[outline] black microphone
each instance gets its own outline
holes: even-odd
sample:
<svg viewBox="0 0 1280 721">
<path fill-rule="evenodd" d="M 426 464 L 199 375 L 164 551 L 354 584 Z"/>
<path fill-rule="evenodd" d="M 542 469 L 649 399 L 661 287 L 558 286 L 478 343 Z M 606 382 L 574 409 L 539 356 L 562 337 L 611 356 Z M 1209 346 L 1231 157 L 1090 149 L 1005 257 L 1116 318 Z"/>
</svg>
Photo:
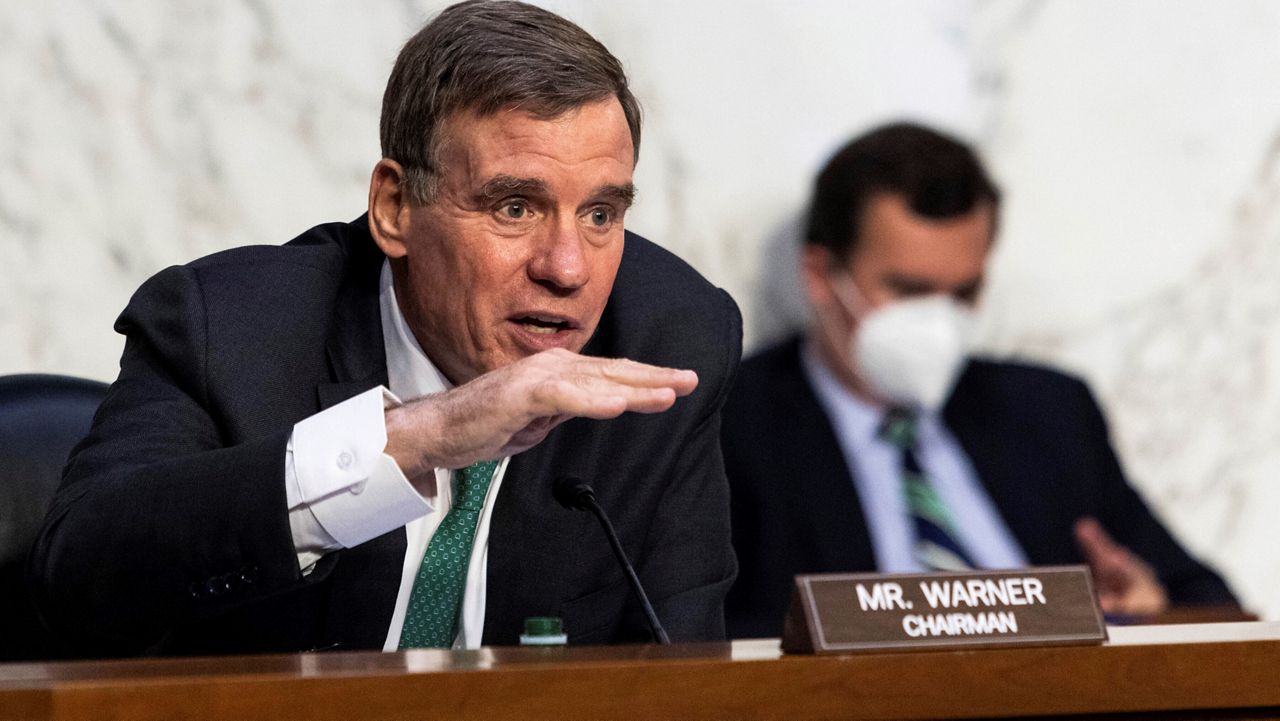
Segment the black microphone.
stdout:
<svg viewBox="0 0 1280 721">
<path fill-rule="evenodd" d="M 591 510 L 598 519 L 609 541 L 615 555 L 625 574 L 633 592 L 643 609 L 655 639 L 660 645 L 670 645 L 670 640 L 655 613 L 639 580 L 621 545 L 612 525 L 603 509 L 597 502 L 592 487 L 582 480 L 571 476 L 558 478 L 553 487 L 553 495 L 560 504 L 571 510 Z"/>
</svg>

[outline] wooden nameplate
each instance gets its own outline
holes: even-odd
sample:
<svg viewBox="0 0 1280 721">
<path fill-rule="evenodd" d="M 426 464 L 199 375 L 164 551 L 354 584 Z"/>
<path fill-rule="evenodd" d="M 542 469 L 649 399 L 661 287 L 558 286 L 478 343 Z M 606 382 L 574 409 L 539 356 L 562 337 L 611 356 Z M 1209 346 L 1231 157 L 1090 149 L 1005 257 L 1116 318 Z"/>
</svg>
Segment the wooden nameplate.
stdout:
<svg viewBox="0 0 1280 721">
<path fill-rule="evenodd" d="M 835 653 L 905 651 L 927 649 L 1098 644 L 1106 640 L 1106 631 L 1087 566 L 1060 566 L 1001 571 L 977 571 L 918 574 L 830 574 L 797 576 L 784 628 L 782 647 L 786 653 L 830 654 Z"/>
</svg>

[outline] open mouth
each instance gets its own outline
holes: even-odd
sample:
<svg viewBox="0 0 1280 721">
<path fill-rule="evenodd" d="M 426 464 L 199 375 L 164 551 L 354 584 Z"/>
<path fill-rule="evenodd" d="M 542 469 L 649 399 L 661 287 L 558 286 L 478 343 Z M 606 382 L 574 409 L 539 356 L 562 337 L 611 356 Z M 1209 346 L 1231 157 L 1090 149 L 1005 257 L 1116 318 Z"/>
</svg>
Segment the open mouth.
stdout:
<svg viewBox="0 0 1280 721">
<path fill-rule="evenodd" d="M 522 328 L 534 334 L 549 335 L 562 331 L 571 330 L 574 324 L 564 319 L 548 316 L 528 315 L 519 317 L 514 319 Z"/>
</svg>

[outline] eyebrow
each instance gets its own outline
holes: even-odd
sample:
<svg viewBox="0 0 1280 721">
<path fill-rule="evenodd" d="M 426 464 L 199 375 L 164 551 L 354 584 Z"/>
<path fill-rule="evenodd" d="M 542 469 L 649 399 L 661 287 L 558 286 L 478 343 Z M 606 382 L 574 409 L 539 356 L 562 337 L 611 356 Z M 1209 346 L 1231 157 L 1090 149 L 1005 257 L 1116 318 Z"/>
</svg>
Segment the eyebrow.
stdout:
<svg viewBox="0 0 1280 721">
<path fill-rule="evenodd" d="M 547 197 L 550 193 L 547 183 L 539 178 L 524 178 L 502 174 L 493 177 L 483 184 L 477 193 L 477 197 L 484 202 L 490 202 L 514 195 L 537 197 Z M 620 204 L 625 208 L 629 208 L 633 203 L 637 192 L 634 184 L 629 182 L 624 184 L 607 184 L 596 189 L 591 195 L 593 202 L 607 199 Z"/>
<path fill-rule="evenodd" d="M 887 283 L 894 287 L 900 292 L 929 293 L 969 294 L 978 292 L 984 284 L 985 276 L 979 276 L 954 287 L 947 287 L 937 284 L 931 280 L 915 276 L 892 273 L 886 277 Z"/>
<path fill-rule="evenodd" d="M 624 209 L 628 208 L 633 204 L 636 194 L 636 186 L 632 183 L 621 184 L 623 185 L 612 184 L 606 185 L 599 188 L 592 194 L 593 198 L 611 200 L 622 205 Z"/>
<path fill-rule="evenodd" d="M 485 201 L 494 201 L 510 195 L 545 196 L 549 194 L 546 182 L 539 178 L 521 178 L 504 174 L 495 176 L 487 181 L 479 190 L 477 195 Z"/>
</svg>

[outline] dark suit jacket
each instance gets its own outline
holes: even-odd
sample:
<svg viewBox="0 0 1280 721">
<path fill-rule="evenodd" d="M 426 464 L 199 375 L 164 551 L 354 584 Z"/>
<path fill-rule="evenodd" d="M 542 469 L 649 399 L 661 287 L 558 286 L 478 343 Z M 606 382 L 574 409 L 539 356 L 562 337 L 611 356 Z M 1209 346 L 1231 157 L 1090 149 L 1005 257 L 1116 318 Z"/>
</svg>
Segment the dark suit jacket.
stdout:
<svg viewBox="0 0 1280 721">
<path fill-rule="evenodd" d="M 957 439 L 1010 530 L 1033 565 L 1082 563 L 1071 528 L 1078 517 L 1093 516 L 1119 541 L 1153 565 L 1174 603 L 1235 603 L 1220 577 L 1189 556 L 1153 515 L 1126 481 L 1112 448 L 1103 415 L 1083 382 L 1046 368 L 974 360 L 966 368 L 944 410 L 944 421 Z M 744 361 L 726 409 L 722 443 L 731 486 L 734 546 L 740 563 L 739 577 L 727 601 L 726 612 L 730 637 L 778 637 L 795 573 L 875 572 L 873 550 L 855 486 L 831 424 L 801 368 L 798 339 L 792 339 Z"/>
<path fill-rule="evenodd" d="M 32 558 L 30 582 L 46 620 L 82 653 L 202 653 L 382 647 L 398 589 L 407 537 L 402 529 L 327 556 L 304 578 L 298 568 L 287 519 L 284 478 L 285 445 L 294 423 L 387 379 L 377 293 L 382 257 L 361 220 L 317 226 L 284 246 L 239 248 L 163 271 L 142 285 L 116 324 L 127 338 L 120 374 L 99 411 L 90 435 L 74 452 Z M 564 473 L 592 482 L 673 640 L 723 638 L 722 601 L 736 570 L 730 544 L 727 487 L 719 448 L 720 410 L 741 354 L 741 320 L 733 301 L 673 255 L 629 233 L 619 273 L 600 325 L 584 352 L 696 370 L 701 381 L 695 392 L 661 415 L 628 414 L 608 422 L 573 420 L 555 429 L 542 444 L 513 458 L 494 507 L 489 544 L 485 644 L 514 644 L 528 615 L 562 615 L 572 644 L 648 639 L 648 631 L 600 529 L 589 514 L 562 509 L 552 498 L 551 483 Z"/>
</svg>

